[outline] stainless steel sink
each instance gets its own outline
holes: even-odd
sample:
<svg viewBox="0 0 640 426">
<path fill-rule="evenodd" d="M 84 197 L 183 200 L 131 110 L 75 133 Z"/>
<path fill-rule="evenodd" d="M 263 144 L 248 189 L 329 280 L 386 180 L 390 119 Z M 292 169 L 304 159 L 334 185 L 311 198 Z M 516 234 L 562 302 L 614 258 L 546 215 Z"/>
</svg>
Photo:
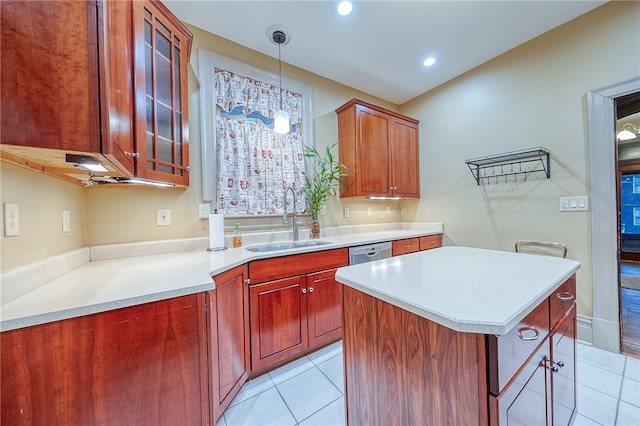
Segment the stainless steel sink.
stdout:
<svg viewBox="0 0 640 426">
<path fill-rule="evenodd" d="M 253 245 L 245 247 L 246 250 L 253 252 L 266 252 L 282 250 L 300 248 L 317 246 L 322 245 L 329 244 L 331 243 L 327 241 L 315 240 L 306 240 L 304 241 L 290 241 L 270 243 L 260 244 Z"/>
</svg>

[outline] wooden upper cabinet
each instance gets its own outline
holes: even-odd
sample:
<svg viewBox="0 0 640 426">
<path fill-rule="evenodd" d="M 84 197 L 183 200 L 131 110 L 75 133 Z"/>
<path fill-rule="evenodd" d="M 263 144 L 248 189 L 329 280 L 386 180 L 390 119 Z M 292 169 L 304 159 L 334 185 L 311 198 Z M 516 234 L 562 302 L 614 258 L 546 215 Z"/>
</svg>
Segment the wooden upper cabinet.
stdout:
<svg viewBox="0 0 640 426">
<path fill-rule="evenodd" d="M 99 110 L 98 65 L 97 59 L 98 43 L 96 30 L 97 14 L 95 2 L 83 1 L 4 1 L 0 2 L 1 49 L 0 58 L 2 64 L 1 83 L 1 143 L 5 144 L 95 152 L 100 150 L 99 133 L 100 129 Z"/>
<path fill-rule="evenodd" d="M 137 163 L 136 172 L 139 177 L 171 182 L 176 184 L 189 185 L 188 118 L 188 99 L 187 66 L 190 54 L 192 35 L 160 1 L 148 0 L 144 2 L 134 2 L 134 22 L 135 58 L 134 62 L 135 90 L 135 104 L 136 110 L 135 121 L 137 149 Z"/>
<path fill-rule="evenodd" d="M 418 121 L 354 98 L 336 110 L 338 117 L 339 161 L 347 167 L 348 176 L 344 179 L 345 185 L 341 192 L 341 197 L 378 196 L 413 198 L 419 198 L 419 156 Z"/>
<path fill-rule="evenodd" d="M 187 67 L 193 35 L 159 2 L 154 0 L 136 1 L 101 0 L 97 1 L 62 0 L 58 1 L 36 1 L 4 0 L 0 3 L 2 29 L 0 42 L 2 67 L 1 88 L 1 153 L 4 160 L 80 183 L 89 175 L 66 162 L 65 153 L 90 155 L 109 170 L 102 174 L 112 176 L 133 176 L 184 185 L 189 184 L 188 159 Z"/>
</svg>

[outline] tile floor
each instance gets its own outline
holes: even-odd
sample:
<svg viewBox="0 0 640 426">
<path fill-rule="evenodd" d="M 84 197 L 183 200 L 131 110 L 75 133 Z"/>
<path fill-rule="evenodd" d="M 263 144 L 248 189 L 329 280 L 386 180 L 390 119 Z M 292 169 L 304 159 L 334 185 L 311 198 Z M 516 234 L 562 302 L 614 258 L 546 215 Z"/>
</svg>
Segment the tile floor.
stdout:
<svg viewBox="0 0 640 426">
<path fill-rule="evenodd" d="M 246 383 L 216 426 L 300 425 L 305 426 L 313 425 L 322 426 L 345 425 L 344 410 L 342 348 L 340 341 Z M 578 364 L 577 369 L 578 414 L 574 426 L 594 426 L 601 425 L 640 426 L 640 360 L 630 357 L 605 351 L 579 343 L 577 349 Z"/>
</svg>

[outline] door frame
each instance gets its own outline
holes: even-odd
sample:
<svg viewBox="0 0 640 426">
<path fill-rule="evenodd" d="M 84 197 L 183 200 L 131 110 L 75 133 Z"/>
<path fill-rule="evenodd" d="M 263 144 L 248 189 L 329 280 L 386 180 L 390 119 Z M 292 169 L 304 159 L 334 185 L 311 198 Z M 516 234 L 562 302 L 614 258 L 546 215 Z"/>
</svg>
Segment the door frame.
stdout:
<svg viewBox="0 0 640 426">
<path fill-rule="evenodd" d="M 640 91 L 640 77 L 608 87 L 587 92 L 587 103 L 591 200 L 592 211 L 591 222 L 593 311 L 591 325 L 592 343 L 597 347 L 616 353 L 620 353 L 619 286 L 618 279 L 619 275 L 617 230 L 618 226 L 616 181 L 617 177 L 617 162 L 615 137 L 615 98 Z"/>
</svg>

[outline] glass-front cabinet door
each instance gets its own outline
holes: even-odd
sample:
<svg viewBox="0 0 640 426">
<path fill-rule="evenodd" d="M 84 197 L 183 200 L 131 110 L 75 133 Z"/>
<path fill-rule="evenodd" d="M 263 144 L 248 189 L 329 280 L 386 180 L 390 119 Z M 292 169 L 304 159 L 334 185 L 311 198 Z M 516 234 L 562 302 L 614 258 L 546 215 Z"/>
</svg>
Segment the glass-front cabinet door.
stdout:
<svg viewBox="0 0 640 426">
<path fill-rule="evenodd" d="M 136 139 L 138 155 L 136 173 L 138 177 L 184 185 L 189 185 L 187 69 L 191 45 L 192 35 L 160 2 L 146 0 L 136 6 L 136 46 L 135 63 L 136 107 Z"/>
</svg>

